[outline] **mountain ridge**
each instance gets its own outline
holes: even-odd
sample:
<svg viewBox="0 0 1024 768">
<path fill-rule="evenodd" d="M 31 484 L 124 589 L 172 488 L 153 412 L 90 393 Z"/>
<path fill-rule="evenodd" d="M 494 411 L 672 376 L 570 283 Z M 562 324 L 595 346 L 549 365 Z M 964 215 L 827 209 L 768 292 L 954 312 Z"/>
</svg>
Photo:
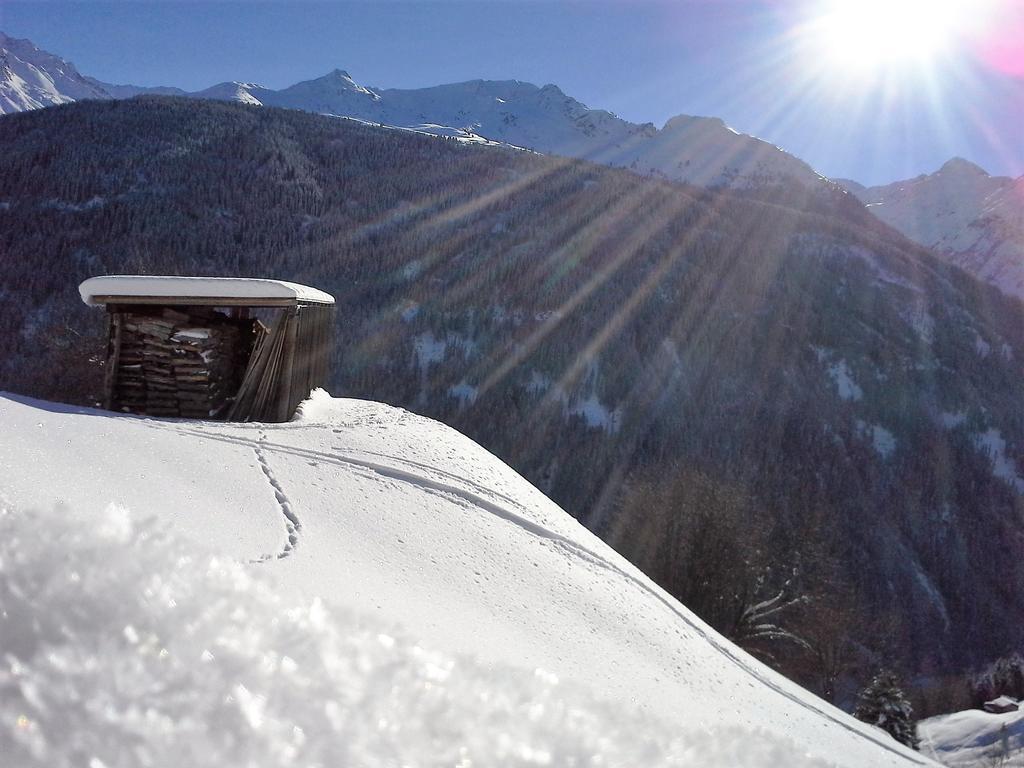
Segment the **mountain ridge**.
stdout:
<svg viewBox="0 0 1024 768">
<path fill-rule="evenodd" d="M 0 115 L 71 102 L 82 99 L 102 99 L 111 98 L 110 94 L 100 86 L 81 75 L 72 63 L 54 54 L 41 50 L 29 40 L 10 37 L 0 30 Z"/>
<path fill-rule="evenodd" d="M 175 88 L 109 84 L 77 73 L 64 77 L 61 73 L 72 65 L 29 44 L 23 68 L 47 84 L 33 96 L 22 94 L 26 89 L 9 74 L 0 86 L 0 100 L 5 89 L 15 94 L 0 103 L 0 113 L 50 106 L 80 99 L 129 98 L 140 95 L 178 95 L 240 102 L 255 106 L 274 106 L 345 117 L 438 135 L 488 140 L 545 153 L 580 158 L 680 182 L 712 187 L 764 187 L 796 181 L 813 187 L 827 181 L 803 161 L 766 141 L 729 129 L 721 119 L 680 115 L 667 121 L 660 130 L 650 123 L 633 124 L 606 110 L 590 108 L 552 84 L 539 86 L 516 80 L 472 80 L 419 89 L 374 89 L 358 84 L 345 69 L 336 68 L 327 74 L 277 90 L 242 81 L 230 81 L 188 93 Z M 47 75 L 47 65 L 59 71 Z"/>
<path fill-rule="evenodd" d="M 921 174 L 914 178 L 871 187 L 843 181 L 838 182 L 865 204 L 873 214 L 911 239 L 935 251 L 954 264 L 1016 297 L 1024 299 L 1024 177 L 992 176 L 975 163 L 955 156 L 931 174 Z"/>
</svg>

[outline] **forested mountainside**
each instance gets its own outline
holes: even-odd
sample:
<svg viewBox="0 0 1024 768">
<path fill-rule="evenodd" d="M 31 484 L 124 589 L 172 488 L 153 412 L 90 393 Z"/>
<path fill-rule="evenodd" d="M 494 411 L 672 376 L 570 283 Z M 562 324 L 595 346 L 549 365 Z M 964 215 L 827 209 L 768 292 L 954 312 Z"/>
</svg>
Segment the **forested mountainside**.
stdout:
<svg viewBox="0 0 1024 768">
<path fill-rule="evenodd" d="M 586 163 L 393 131 L 304 113 L 170 97 L 114 102 L 85 102 L 0 118 L 0 332 L 4 341 L 0 389 L 89 403 L 98 395 L 103 314 L 80 304 L 76 285 L 90 275 L 124 272 L 270 276 L 316 285 L 338 298 L 334 393 L 394 403 L 451 423 L 503 458 L 723 631 L 827 696 L 854 670 L 886 663 L 931 676 L 966 667 L 1020 646 L 1024 632 L 1024 533 L 1018 463 L 1024 432 L 1020 393 L 1024 307 L 912 244 L 840 192 L 778 187 L 768 195 L 707 192 Z M 758 630 L 756 604 L 779 596 L 774 622 L 802 639 Z"/>
</svg>

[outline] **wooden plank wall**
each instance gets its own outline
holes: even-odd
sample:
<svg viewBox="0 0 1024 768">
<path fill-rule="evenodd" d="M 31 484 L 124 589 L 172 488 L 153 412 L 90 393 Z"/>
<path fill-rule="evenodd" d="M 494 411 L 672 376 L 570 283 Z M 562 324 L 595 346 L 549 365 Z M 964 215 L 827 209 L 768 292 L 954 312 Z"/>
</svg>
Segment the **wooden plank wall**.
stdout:
<svg viewBox="0 0 1024 768">
<path fill-rule="evenodd" d="M 308 304 L 283 309 L 271 326 L 265 337 L 257 343 L 234 404 L 228 415 L 228 420 L 282 422 L 291 419 L 299 403 L 306 398 L 312 389 L 328 384 L 333 348 L 332 339 L 334 306 Z"/>
<path fill-rule="evenodd" d="M 288 414 L 286 418 L 291 418 L 300 402 L 305 399 L 314 388 L 326 386 L 329 382 L 331 356 L 333 350 L 332 337 L 334 310 L 333 305 L 299 305 L 296 320 L 296 329 L 291 357 L 292 361 L 288 386 L 287 400 L 283 412 Z"/>
<path fill-rule="evenodd" d="M 117 307 L 108 304 L 108 338 L 105 377 L 103 407 L 108 410 L 113 410 L 118 373 L 122 336 L 122 314 Z"/>
</svg>

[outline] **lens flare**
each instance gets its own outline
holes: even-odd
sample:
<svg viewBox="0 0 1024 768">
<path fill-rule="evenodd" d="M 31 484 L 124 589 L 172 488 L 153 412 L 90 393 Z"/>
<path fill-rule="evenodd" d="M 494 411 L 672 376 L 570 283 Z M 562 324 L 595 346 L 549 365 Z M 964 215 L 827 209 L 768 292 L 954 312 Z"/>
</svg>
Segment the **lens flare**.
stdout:
<svg viewBox="0 0 1024 768">
<path fill-rule="evenodd" d="M 948 56 L 985 19 L 994 0 L 827 0 L 817 6 L 805 31 L 814 44 L 816 55 L 833 66 L 847 73 L 887 71 L 912 66 L 928 66 L 940 58 Z"/>
<path fill-rule="evenodd" d="M 981 60 L 996 70 L 1015 77 L 1024 77 L 1024 0 L 1003 0 L 990 13 L 985 27 L 976 38 L 974 46 Z"/>
</svg>

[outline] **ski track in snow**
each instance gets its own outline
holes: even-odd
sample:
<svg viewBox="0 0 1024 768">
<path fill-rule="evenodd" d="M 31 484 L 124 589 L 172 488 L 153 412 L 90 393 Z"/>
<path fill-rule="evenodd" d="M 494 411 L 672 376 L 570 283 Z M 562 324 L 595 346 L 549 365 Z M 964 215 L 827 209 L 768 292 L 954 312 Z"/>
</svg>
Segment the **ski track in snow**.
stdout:
<svg viewBox="0 0 1024 768">
<path fill-rule="evenodd" d="M 492 495 L 518 507 L 519 503 L 513 498 L 491 488 L 456 474 L 450 473 L 432 465 L 396 456 L 359 449 L 358 452 L 364 455 L 400 462 L 406 465 L 434 473 L 474 488 L 478 491 Z M 330 454 L 335 457 L 340 454 Z M 341 430 L 333 430 L 337 433 Z"/>
<path fill-rule="evenodd" d="M 282 549 L 276 554 L 277 560 L 289 556 L 298 544 L 299 536 L 302 526 L 299 519 L 292 509 L 291 503 L 269 465 L 266 455 L 266 432 L 260 429 L 259 438 L 252 446 L 255 455 L 259 466 L 274 493 L 277 503 L 284 518 L 287 537 Z M 258 558 L 253 562 L 266 562 L 276 556 L 266 554 Z M 198 431 L 189 431 L 193 434 L 205 434 Z M 180 432 L 185 430 L 175 430 Z M 251 443 L 254 441 L 245 441 Z"/>
<path fill-rule="evenodd" d="M 874 743 L 885 750 L 921 765 L 928 765 L 930 760 L 909 758 L 889 737 L 877 737 L 867 729 L 857 728 L 810 702 L 803 700 L 746 663 L 736 652 L 719 642 L 715 636 L 680 610 L 667 593 L 576 542 L 539 524 L 468 489 L 423 476 L 414 472 L 344 454 L 312 450 L 267 441 L 265 431 L 260 427 L 258 440 L 200 429 L 183 427 L 178 423 L 146 420 L 147 426 L 234 445 L 248 446 L 253 449 L 263 471 L 274 490 L 288 525 L 289 540 L 277 558 L 290 556 L 298 541 L 297 533 L 301 526 L 291 509 L 291 505 L 267 464 L 266 451 L 270 451 L 330 463 L 350 469 L 360 470 L 415 486 L 427 493 L 439 495 L 468 509 L 480 509 L 516 526 L 528 533 L 558 546 L 581 559 L 614 573 L 654 598 L 686 624 L 712 647 L 756 680 L 797 705 L 822 717 L 834 724 Z M 446 476 L 463 484 L 482 489 L 481 485 L 430 466 L 430 471 Z M 511 498 L 487 489 L 487 493 L 495 495 L 519 507 Z M 405 463 L 423 468 L 423 464 L 397 459 Z"/>
<path fill-rule="evenodd" d="M 918 724 L 918 734 L 920 738 L 919 748 L 922 754 L 928 754 L 931 759 L 940 765 L 943 764 L 934 746 L 930 731 L 926 731 L 924 724 Z"/>
</svg>

